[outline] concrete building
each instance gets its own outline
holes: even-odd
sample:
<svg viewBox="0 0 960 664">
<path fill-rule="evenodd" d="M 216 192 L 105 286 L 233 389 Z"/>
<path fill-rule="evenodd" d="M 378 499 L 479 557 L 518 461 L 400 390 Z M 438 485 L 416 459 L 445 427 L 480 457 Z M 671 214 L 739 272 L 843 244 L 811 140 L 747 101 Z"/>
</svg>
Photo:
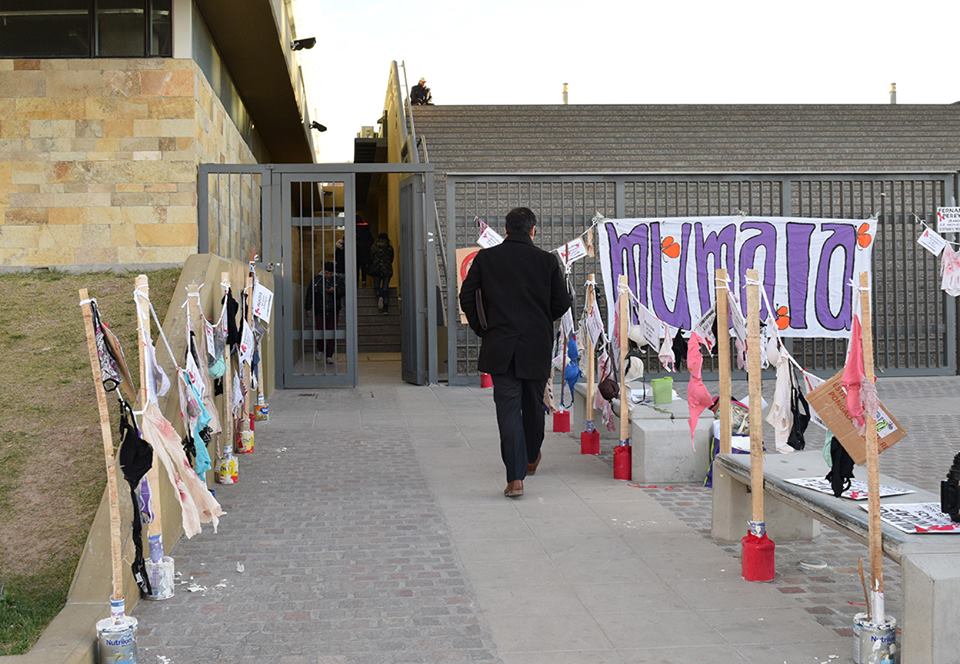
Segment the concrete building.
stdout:
<svg viewBox="0 0 960 664">
<path fill-rule="evenodd" d="M 197 172 L 199 163 L 313 162 L 314 154 L 303 82 L 292 43 L 297 37 L 289 0 L 110 0 L 11 0 L 0 2 L 0 269 L 63 268 L 84 269 L 179 264 L 197 249 Z M 242 229 L 258 228 L 259 210 L 247 208 Z M 218 192 L 212 192 L 214 206 L 220 201 Z"/>
</svg>

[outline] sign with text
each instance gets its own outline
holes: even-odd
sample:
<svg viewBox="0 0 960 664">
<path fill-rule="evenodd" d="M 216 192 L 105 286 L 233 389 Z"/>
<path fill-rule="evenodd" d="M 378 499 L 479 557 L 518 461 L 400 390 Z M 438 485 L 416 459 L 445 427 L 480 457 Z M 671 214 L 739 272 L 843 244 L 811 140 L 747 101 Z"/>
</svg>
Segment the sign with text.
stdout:
<svg viewBox="0 0 960 664">
<path fill-rule="evenodd" d="M 937 207 L 937 230 L 939 233 L 950 232 L 960 232 L 960 207 Z"/>
<path fill-rule="evenodd" d="M 742 308 L 746 305 L 746 269 L 757 268 L 769 300 L 775 310 L 780 336 L 846 338 L 852 323 L 855 296 L 849 284 L 857 273 L 871 270 L 871 256 L 877 220 L 862 220 L 734 216 L 625 219 L 604 221 L 599 232 L 599 255 L 607 301 L 615 301 L 614 289 L 620 274 L 626 274 L 632 291 L 661 321 L 673 328 L 688 329 L 713 307 L 715 270 L 723 266 L 731 276 L 731 285 Z M 761 320 L 769 317 L 765 303 L 761 308 Z M 612 313 L 608 311 L 608 325 L 612 325 Z"/>
</svg>

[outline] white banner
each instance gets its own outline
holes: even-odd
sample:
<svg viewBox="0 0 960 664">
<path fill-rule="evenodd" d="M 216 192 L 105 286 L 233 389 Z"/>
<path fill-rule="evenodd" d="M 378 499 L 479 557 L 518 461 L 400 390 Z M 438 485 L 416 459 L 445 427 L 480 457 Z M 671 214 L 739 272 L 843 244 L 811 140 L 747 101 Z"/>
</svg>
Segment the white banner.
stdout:
<svg viewBox="0 0 960 664">
<path fill-rule="evenodd" d="M 615 302 L 615 287 L 620 274 L 627 274 L 631 291 L 661 320 L 671 327 L 689 330 L 714 304 L 715 268 L 725 267 L 745 315 L 746 269 L 756 268 L 775 314 L 780 336 L 847 338 L 855 308 L 851 283 L 857 273 L 871 270 L 871 255 L 877 220 L 732 216 L 720 217 L 657 218 L 605 220 L 599 229 L 599 255 L 607 302 Z M 761 306 L 762 321 L 768 317 L 767 307 Z M 612 325 L 612 307 L 608 307 L 608 326 Z"/>
</svg>

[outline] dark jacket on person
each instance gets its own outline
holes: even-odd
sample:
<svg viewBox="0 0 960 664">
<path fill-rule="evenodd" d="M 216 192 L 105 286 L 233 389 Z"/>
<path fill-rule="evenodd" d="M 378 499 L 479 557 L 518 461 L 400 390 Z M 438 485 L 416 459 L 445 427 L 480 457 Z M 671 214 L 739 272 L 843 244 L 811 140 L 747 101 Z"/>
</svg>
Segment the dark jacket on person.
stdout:
<svg viewBox="0 0 960 664">
<path fill-rule="evenodd" d="M 337 313 L 343 308 L 345 296 L 345 287 L 342 275 L 334 274 L 325 277 L 322 272 L 317 274 L 311 287 L 307 291 L 305 297 L 304 308 L 308 310 L 314 310 L 314 316 L 320 316 L 322 310 L 322 314 L 331 315 Z M 318 301 L 318 306 L 314 308 L 314 300 Z"/>
<path fill-rule="evenodd" d="M 393 271 L 394 250 L 388 239 L 378 238 L 371 247 L 368 273 L 375 277 L 392 277 Z"/>
<path fill-rule="evenodd" d="M 432 94 L 429 88 L 418 83 L 411 90 L 410 99 L 412 105 L 427 105 L 432 104 Z"/>
<path fill-rule="evenodd" d="M 370 252 L 374 239 L 368 222 L 362 221 L 357 223 L 355 240 L 356 246 L 356 254 L 358 262 L 358 267 L 365 275 L 368 271 Z"/>
<path fill-rule="evenodd" d="M 460 304 L 472 329 L 482 338 L 478 367 L 480 371 L 492 374 L 506 373 L 513 361 L 516 378 L 544 381 L 549 378 L 554 331 L 553 323 L 569 309 L 571 302 L 558 256 L 535 247 L 530 236 L 511 234 L 500 245 L 479 251 L 461 287 Z M 486 331 L 481 327 L 476 302 L 478 290 L 482 292 L 482 301 L 487 323 Z"/>
</svg>

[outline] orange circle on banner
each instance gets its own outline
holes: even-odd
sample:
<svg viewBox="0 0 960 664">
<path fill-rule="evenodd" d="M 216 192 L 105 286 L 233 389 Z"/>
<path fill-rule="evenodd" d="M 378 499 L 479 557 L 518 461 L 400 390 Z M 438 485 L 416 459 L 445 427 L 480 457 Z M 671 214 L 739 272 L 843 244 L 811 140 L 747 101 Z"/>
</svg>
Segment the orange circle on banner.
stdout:
<svg viewBox="0 0 960 664">
<path fill-rule="evenodd" d="M 465 280 L 474 260 L 480 250 L 475 251 L 466 255 L 463 260 L 460 267 L 460 274 L 461 282 Z"/>
<path fill-rule="evenodd" d="M 872 242 L 872 236 L 869 232 L 869 223 L 863 223 L 858 227 L 857 234 L 857 241 L 860 248 L 868 248 Z"/>
<path fill-rule="evenodd" d="M 663 254 L 669 258 L 676 259 L 680 254 L 681 248 L 679 244 L 675 242 L 674 238 L 671 236 L 666 236 L 661 243 L 661 247 Z"/>
<path fill-rule="evenodd" d="M 790 325 L 789 310 L 787 306 L 782 306 L 776 309 L 776 324 L 779 330 L 786 330 Z"/>
</svg>

